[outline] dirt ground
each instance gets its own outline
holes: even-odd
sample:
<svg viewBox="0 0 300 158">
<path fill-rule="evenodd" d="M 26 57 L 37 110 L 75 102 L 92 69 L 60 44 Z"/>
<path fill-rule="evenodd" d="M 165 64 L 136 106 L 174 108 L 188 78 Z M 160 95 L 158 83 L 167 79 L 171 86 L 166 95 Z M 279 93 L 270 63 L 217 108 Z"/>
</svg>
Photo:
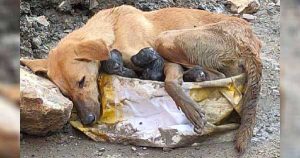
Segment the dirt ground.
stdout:
<svg viewBox="0 0 300 158">
<path fill-rule="evenodd" d="M 260 10 L 254 14 L 258 18 L 251 23 L 255 32 L 263 42 L 263 48 L 261 53 L 261 57 L 263 61 L 263 71 L 262 88 L 257 117 L 257 124 L 255 128 L 251 146 L 243 157 L 255 158 L 256 157 L 280 157 L 280 100 L 279 85 L 280 67 L 279 63 L 280 49 L 280 6 L 276 6 L 271 3 L 262 1 Z M 237 156 L 232 142 L 205 144 L 195 147 L 189 147 L 176 149 L 169 151 L 164 151 L 160 149 L 136 147 L 136 151 L 132 150 L 132 145 L 101 143 L 93 141 L 71 127 L 68 123 L 63 130 L 52 134 L 46 137 L 36 137 L 24 135 L 21 141 L 21 157 L 112 157 L 116 158 L 121 157 L 156 157 L 160 158 L 169 157 L 202 157 L 204 158 L 233 157 Z M 72 9 L 61 11 L 57 8 L 58 0 L 54 1 L 49 0 L 37 3 L 37 0 L 27 0 L 21 2 L 21 20 L 20 24 L 21 34 L 21 57 L 38 58 L 42 58 L 46 57 L 48 52 L 57 42 L 61 38 L 71 31 L 83 25 L 87 20 L 95 11 L 90 11 L 83 5 L 74 5 Z M 134 1 L 113 1 L 117 4 L 121 4 L 125 3 L 133 5 L 144 10 L 151 10 L 169 6 L 178 6 L 194 8 L 203 8 L 212 11 L 217 12 L 224 9 L 221 3 L 198 1 L 176 1 L 174 4 L 167 0 L 157 1 L 158 2 L 144 0 Z M 44 26 L 36 22 L 27 21 L 32 17 L 41 16 L 45 16 L 50 24 L 49 26 Z M 100 8 L 110 7 L 113 4 L 100 6 Z"/>
</svg>

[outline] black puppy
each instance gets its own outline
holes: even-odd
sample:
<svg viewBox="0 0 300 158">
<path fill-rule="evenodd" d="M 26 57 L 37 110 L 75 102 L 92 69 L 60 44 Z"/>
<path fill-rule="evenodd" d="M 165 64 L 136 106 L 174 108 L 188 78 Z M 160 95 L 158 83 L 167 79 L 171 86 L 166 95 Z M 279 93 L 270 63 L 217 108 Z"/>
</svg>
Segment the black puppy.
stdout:
<svg viewBox="0 0 300 158">
<path fill-rule="evenodd" d="M 140 77 L 141 79 L 150 80 L 163 81 L 165 77 L 164 76 L 164 71 L 163 73 L 164 65 L 164 60 L 153 48 L 149 47 L 141 49 L 136 55 L 135 55 L 131 57 L 131 60 L 134 65 L 139 67 L 143 68 L 143 70 Z"/>
<path fill-rule="evenodd" d="M 114 74 L 119 75 L 125 77 L 133 78 L 137 78 L 137 77 L 136 73 L 132 70 L 125 67 L 124 66 L 122 58 L 122 54 L 116 49 L 112 49 L 110 53 L 110 59 L 103 61 L 101 61 L 101 70 L 109 74 Z"/>
<path fill-rule="evenodd" d="M 200 82 L 209 80 L 209 78 L 207 72 L 205 72 L 205 70 L 200 66 L 196 66 L 184 72 L 183 77 L 184 82 Z"/>
</svg>

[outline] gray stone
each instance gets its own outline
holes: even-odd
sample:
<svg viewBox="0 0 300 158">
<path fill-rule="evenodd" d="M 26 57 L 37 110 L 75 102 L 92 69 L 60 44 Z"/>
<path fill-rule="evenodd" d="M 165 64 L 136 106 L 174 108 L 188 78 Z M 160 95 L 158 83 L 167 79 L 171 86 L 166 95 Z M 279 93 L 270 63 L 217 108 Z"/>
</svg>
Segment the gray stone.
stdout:
<svg viewBox="0 0 300 158">
<path fill-rule="evenodd" d="M 42 77 L 37 76 L 29 71 L 22 67 L 20 70 L 20 95 L 21 99 L 20 104 L 21 128 L 21 131 L 28 134 L 37 135 L 46 135 L 47 133 L 56 131 L 63 128 L 69 119 L 73 105 L 71 101 L 63 96 L 58 88 L 50 81 Z"/>
<path fill-rule="evenodd" d="M 49 26 L 50 24 L 45 16 L 34 17 L 30 17 L 26 16 L 27 21 L 31 23 L 36 22 L 44 26 Z"/>
<path fill-rule="evenodd" d="M 136 147 L 132 147 L 131 150 L 135 152 L 136 150 L 137 152 L 137 148 Z"/>
<path fill-rule="evenodd" d="M 36 37 L 32 39 L 32 44 L 33 48 L 38 48 L 42 45 L 42 41 L 40 37 Z"/>
</svg>

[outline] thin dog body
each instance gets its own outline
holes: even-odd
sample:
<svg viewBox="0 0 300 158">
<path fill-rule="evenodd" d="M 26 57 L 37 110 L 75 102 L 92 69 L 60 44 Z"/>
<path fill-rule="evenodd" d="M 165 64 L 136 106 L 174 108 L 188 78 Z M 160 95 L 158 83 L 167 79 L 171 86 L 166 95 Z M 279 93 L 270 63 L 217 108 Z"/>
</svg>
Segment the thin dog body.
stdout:
<svg viewBox="0 0 300 158">
<path fill-rule="evenodd" d="M 196 104 L 190 97 L 185 94 L 180 86 L 183 77 L 183 67 L 192 68 L 200 65 L 206 69 L 216 73 L 221 72 L 227 75 L 233 75 L 239 73 L 244 69 L 248 78 L 243 105 L 242 116 L 242 121 L 237 136 L 236 146 L 240 153 L 244 151 L 251 137 L 255 119 L 256 106 L 260 89 L 259 83 L 261 74 L 261 63 L 259 57 L 261 43 L 253 34 L 248 23 L 241 19 L 220 14 L 215 14 L 205 11 L 192 9 L 176 8 L 169 8 L 148 12 L 141 11 L 133 7 L 124 5 L 119 7 L 100 11 L 89 20 L 86 25 L 79 29 L 74 31 L 61 40 L 55 48 L 50 51 L 48 59 L 28 60 L 21 60 L 21 63 L 27 66 L 37 73 L 44 73 L 59 87 L 61 91 L 73 101 L 83 124 L 91 124 L 99 118 L 101 105 L 98 99 L 97 80 L 100 62 L 110 59 L 109 50 L 118 50 L 121 54 L 125 66 L 130 69 L 137 70 L 141 69 L 132 62 L 132 57 L 136 55 L 141 49 L 152 47 L 163 57 L 166 62 L 164 67 L 166 90 L 185 114 L 189 120 L 193 123 L 197 132 L 201 133 L 201 130 L 205 124 L 204 114 L 200 109 L 196 108 Z"/>
</svg>

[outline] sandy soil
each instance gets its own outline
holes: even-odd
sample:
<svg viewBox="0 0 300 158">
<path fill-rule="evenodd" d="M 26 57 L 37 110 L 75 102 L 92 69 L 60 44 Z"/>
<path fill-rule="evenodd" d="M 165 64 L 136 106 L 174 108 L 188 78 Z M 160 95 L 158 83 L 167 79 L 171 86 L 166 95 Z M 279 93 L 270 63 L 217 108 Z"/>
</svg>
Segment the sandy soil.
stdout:
<svg viewBox="0 0 300 158">
<path fill-rule="evenodd" d="M 280 157 L 280 105 L 279 82 L 279 74 L 280 68 L 279 64 L 280 46 L 280 27 L 279 23 L 280 17 L 280 7 L 263 2 L 261 8 L 255 15 L 257 19 L 251 22 L 254 30 L 263 42 L 263 47 L 261 55 L 264 67 L 263 72 L 262 88 L 257 117 L 257 124 L 254 131 L 254 136 L 252 140 L 252 145 L 243 157 L 263 157 L 267 158 L 272 157 Z M 24 135 L 21 141 L 21 156 L 25 157 L 117 157 L 157 157 L 161 158 L 168 157 L 201 157 L 205 158 L 220 157 L 237 157 L 236 153 L 234 149 L 233 142 L 229 142 L 214 144 L 203 144 L 197 147 L 189 147 L 176 149 L 169 151 L 164 151 L 161 149 L 148 148 L 144 149 L 138 146 L 136 151 L 132 150 L 132 146 L 94 142 L 67 124 L 63 130 L 45 137 L 36 137 Z M 21 57 L 42 58 L 47 56 L 47 53 L 58 41 L 70 31 L 83 25 L 91 13 L 87 11 L 81 6 L 75 6 L 74 10 L 70 12 L 59 12 L 53 7 L 49 6 L 38 5 L 33 1 L 24 1 L 21 7 Z M 32 26 L 37 24 L 29 24 L 26 21 L 26 16 L 39 16 L 44 15 L 49 18 L 50 26 L 46 27 L 42 26 Z M 32 38 L 37 38 L 42 42 L 37 41 L 33 42 Z M 28 3 L 30 11 L 25 10 Z"/>
</svg>

